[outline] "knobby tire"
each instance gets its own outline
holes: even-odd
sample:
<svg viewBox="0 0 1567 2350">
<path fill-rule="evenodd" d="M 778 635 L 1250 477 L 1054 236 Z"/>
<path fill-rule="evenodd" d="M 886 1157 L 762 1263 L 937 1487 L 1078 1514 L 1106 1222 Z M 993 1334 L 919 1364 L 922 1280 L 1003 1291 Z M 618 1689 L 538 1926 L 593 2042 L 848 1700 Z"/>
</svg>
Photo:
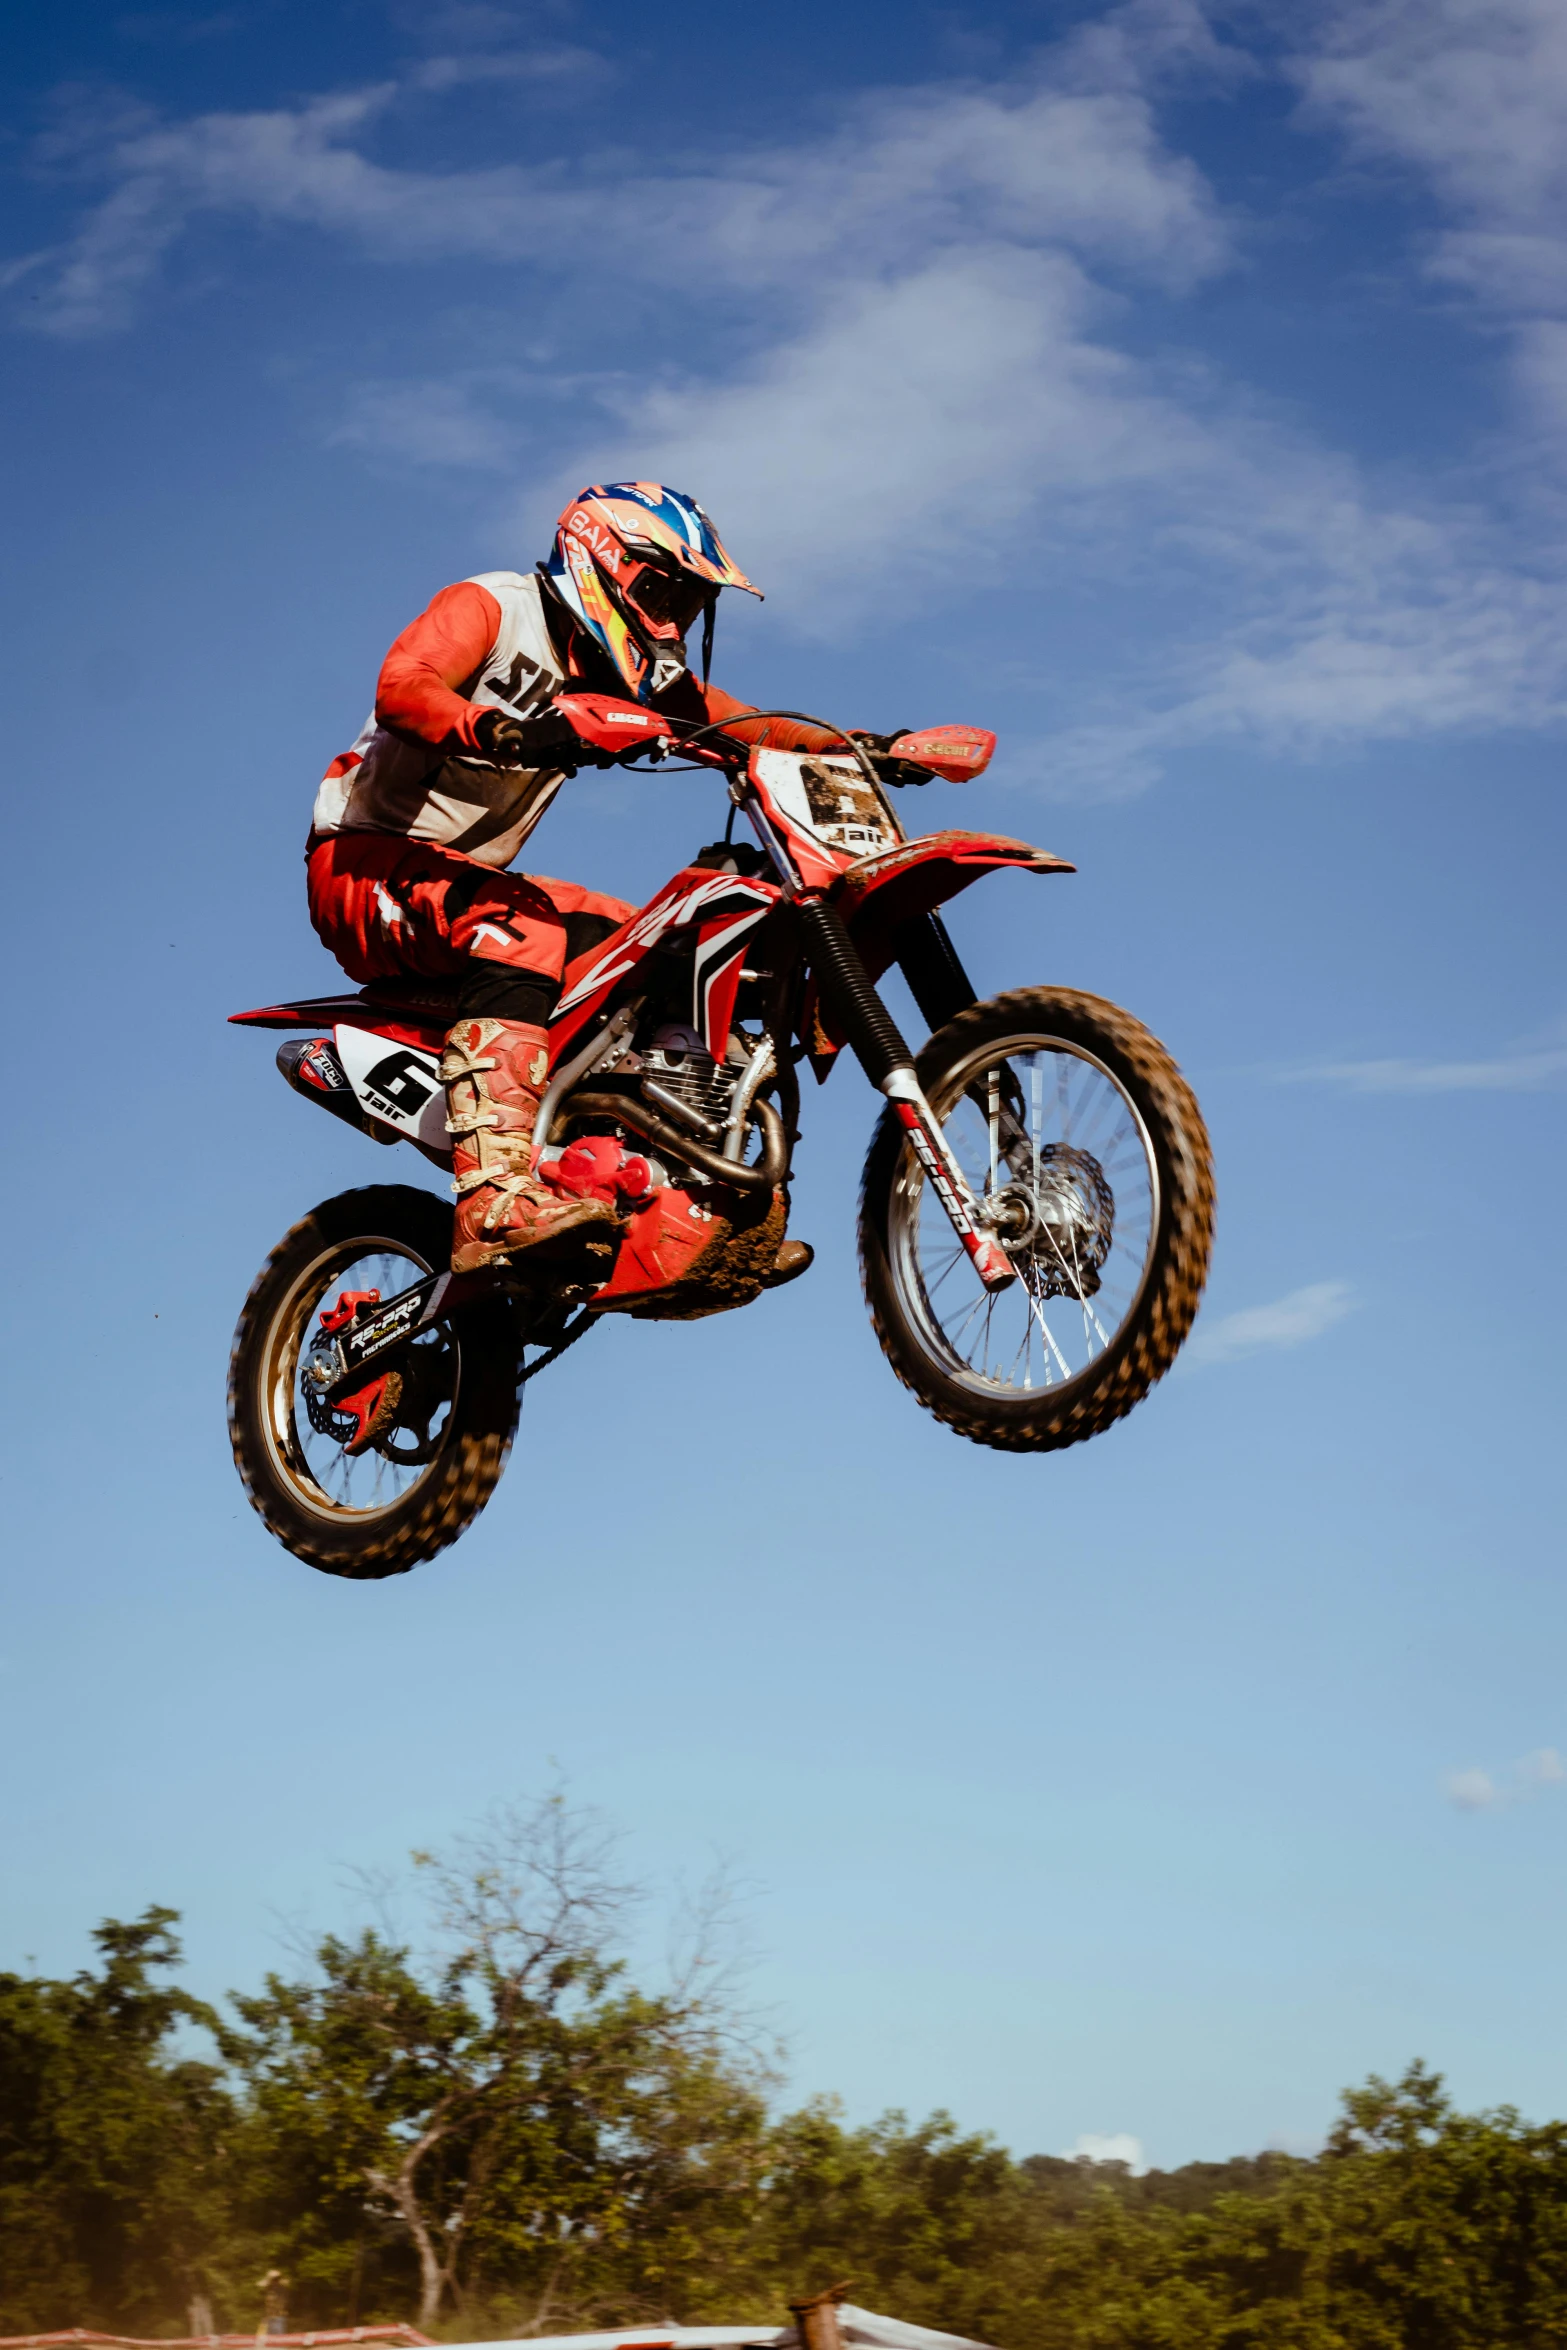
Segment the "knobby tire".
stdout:
<svg viewBox="0 0 1567 2350">
<path fill-rule="evenodd" d="M 1097 1435 L 1130 1412 L 1172 1365 L 1197 1313 L 1211 1254 L 1215 1201 L 1210 1144 L 1197 1101 L 1171 1056 L 1143 1025 L 1108 1000 L 1066 989 L 1017 990 L 964 1010 L 933 1035 L 918 1056 L 917 1074 L 928 1099 L 940 1095 L 943 1079 L 983 1048 L 994 1051 L 1010 1039 L 1054 1038 L 1093 1054 L 1124 1087 L 1148 1131 L 1159 1176 L 1159 1215 L 1147 1267 L 1134 1307 L 1104 1353 L 1069 1382 L 1028 1394 L 979 1395 L 935 1361 L 905 1312 L 893 1271 L 890 1226 L 897 1186 L 911 1170 L 906 1134 L 890 1107 L 880 1120 L 866 1160 L 860 1202 L 860 1255 L 864 1291 L 878 1341 L 897 1376 L 935 1417 L 970 1441 L 1009 1451 L 1054 1451 Z"/>
<path fill-rule="evenodd" d="M 467 1310 L 456 1325 L 460 1352 L 456 1390 L 435 1459 L 412 1487 L 380 1511 L 338 1512 L 309 1503 L 306 1480 L 279 1463 L 276 1437 L 269 1439 L 267 1384 L 291 1346 L 296 1360 L 318 1301 L 312 1298 L 292 1339 L 279 1320 L 297 1320 L 301 1282 L 319 1261 L 360 1241 L 393 1244 L 438 1271 L 449 1260 L 453 1211 L 449 1203 L 411 1186 L 367 1186 L 329 1199 L 296 1224 L 275 1248 L 251 1288 L 234 1337 L 228 1387 L 229 1428 L 236 1464 L 250 1500 L 272 1534 L 294 1555 L 319 1571 L 347 1579 L 376 1580 L 407 1572 L 456 1540 L 484 1508 L 504 1470 L 518 1420 L 519 1333 L 513 1309 L 502 1299 Z"/>
</svg>

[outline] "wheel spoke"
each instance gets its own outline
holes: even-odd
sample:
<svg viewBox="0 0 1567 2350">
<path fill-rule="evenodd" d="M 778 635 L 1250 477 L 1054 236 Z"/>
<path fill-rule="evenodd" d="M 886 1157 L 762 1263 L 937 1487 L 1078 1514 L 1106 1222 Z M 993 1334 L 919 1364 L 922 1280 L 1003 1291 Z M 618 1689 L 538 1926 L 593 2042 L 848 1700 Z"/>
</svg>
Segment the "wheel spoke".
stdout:
<svg viewBox="0 0 1567 2350">
<path fill-rule="evenodd" d="M 961 1316 L 954 1333 L 957 1338 L 962 1336 L 975 1316 L 986 1303 L 988 1293 L 982 1291 L 970 1304 Z"/>
<path fill-rule="evenodd" d="M 927 1285 L 927 1295 L 932 1297 L 959 1264 L 965 1261 L 965 1252 L 959 1247 L 954 1247 L 941 1271 L 934 1280 Z"/>
<path fill-rule="evenodd" d="M 954 1069 L 937 1103 L 947 1140 L 976 1194 L 1005 1211 L 999 1225 L 1018 1278 L 1007 1290 L 974 1293 L 951 1277 L 966 1258 L 934 1193 L 911 1169 L 895 1186 L 896 1262 L 908 1268 L 902 1284 L 928 1345 L 965 1383 L 992 1394 L 1020 1394 L 1069 1383 L 1098 1364 L 1135 1308 L 1152 1257 L 1158 1181 L 1142 1120 L 1124 1088 L 1090 1052 L 1054 1039 L 1019 1036 Z M 1052 1320 L 1049 1308 L 1058 1298 L 1066 1311 Z"/>
<path fill-rule="evenodd" d="M 1031 1284 L 1026 1288 L 1032 1317 L 1037 1323 L 1050 1357 L 1053 1357 L 1062 1374 L 1063 1380 L 1069 1379 L 1071 1375 L 1068 1365 L 1057 1344 L 1044 1313 L 1042 1303 L 1035 1294 Z"/>
<path fill-rule="evenodd" d="M 983 1369 L 987 1377 L 989 1372 L 991 1330 L 995 1304 L 995 1293 L 986 1291 L 983 1299 L 985 1310 L 978 1341 L 981 1348 Z M 969 1358 L 972 1364 L 972 1349 Z"/>
</svg>

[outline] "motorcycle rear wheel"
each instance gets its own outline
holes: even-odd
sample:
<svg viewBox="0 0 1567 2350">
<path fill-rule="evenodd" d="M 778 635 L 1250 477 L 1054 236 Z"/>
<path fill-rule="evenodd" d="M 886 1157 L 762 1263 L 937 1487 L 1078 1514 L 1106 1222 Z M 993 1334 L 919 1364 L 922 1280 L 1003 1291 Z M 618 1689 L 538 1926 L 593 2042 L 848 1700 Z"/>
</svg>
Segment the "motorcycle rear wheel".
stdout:
<svg viewBox="0 0 1567 2350">
<path fill-rule="evenodd" d="M 432 1194 L 405 1185 L 363 1187 L 328 1200 L 294 1226 L 270 1255 L 247 1297 L 233 1341 L 228 1388 L 229 1427 L 236 1465 L 253 1506 L 282 1545 L 314 1569 L 348 1579 L 381 1579 L 408 1571 L 454 1541 L 484 1508 L 504 1469 L 517 1423 L 519 1344 L 513 1311 L 502 1301 L 480 1305 L 406 1350 L 404 1408 L 371 1453 L 350 1459 L 335 1441 L 331 1407 L 311 1407 L 301 1373 L 320 1307 L 343 1285 L 378 1286 L 386 1298 L 448 1264 L 453 1209 Z"/>
<path fill-rule="evenodd" d="M 1214 1199 L 1210 1143 L 1195 1097 L 1166 1051 L 1142 1024 L 1108 1001 L 1072 990 L 1020 990 L 968 1008 L 931 1037 L 916 1062 L 921 1085 L 982 1204 L 990 1204 L 1019 1278 L 993 1296 L 982 1291 L 890 1106 L 880 1121 L 864 1166 L 859 1248 L 865 1293 L 878 1339 L 897 1376 L 935 1416 L 971 1441 L 1011 1451 L 1054 1451 L 1097 1434 L 1131 1411 L 1170 1366 L 1194 1319 L 1211 1257 Z"/>
</svg>

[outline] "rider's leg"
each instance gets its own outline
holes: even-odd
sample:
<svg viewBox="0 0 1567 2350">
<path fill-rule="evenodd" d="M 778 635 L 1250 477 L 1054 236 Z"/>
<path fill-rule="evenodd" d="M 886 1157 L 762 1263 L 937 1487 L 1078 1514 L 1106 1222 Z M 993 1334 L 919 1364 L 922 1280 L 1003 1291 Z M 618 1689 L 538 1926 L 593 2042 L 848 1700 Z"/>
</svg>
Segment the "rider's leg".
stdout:
<svg viewBox="0 0 1567 2350">
<path fill-rule="evenodd" d="M 456 851 L 390 834 L 357 831 L 316 837 L 307 853 L 309 903 L 313 927 L 347 972 L 359 982 L 410 975 L 433 978 L 462 991 L 457 1008 L 481 1014 L 498 1008 L 481 1000 L 483 977 L 474 964 L 538 981 L 533 1017 L 547 1018 L 554 1005 L 564 962 L 590 950 L 637 910 L 623 901 L 567 883 L 490 868 Z M 465 982 L 476 992 L 469 1002 Z"/>
<path fill-rule="evenodd" d="M 487 867 L 436 845 L 363 832 L 335 835 L 312 846 L 308 861 L 312 919 L 318 932 L 351 975 L 361 980 L 423 975 L 453 987 L 457 1014 L 442 1061 L 458 1195 L 452 1265 L 460 1272 L 615 1220 L 606 1201 L 566 1198 L 534 1181 L 531 1134 L 548 1065 L 546 1023 L 557 999 L 568 952 L 588 950 L 635 910 L 620 900 Z"/>
<path fill-rule="evenodd" d="M 453 1135 L 455 1186 L 458 1196 L 453 1241 L 452 1269 L 461 1273 L 529 1249 L 570 1239 L 587 1227 L 616 1223 L 614 1205 L 598 1198 L 567 1198 L 536 1180 L 531 1136 L 548 1070 L 548 1038 L 543 1025 L 494 1017 L 462 1018 L 451 1028 L 440 1066 L 448 1097 L 448 1131 Z"/>
<path fill-rule="evenodd" d="M 481 868 L 445 885 L 440 903 L 445 936 L 461 961 L 457 977 L 457 1018 L 442 1057 L 457 1198 L 451 1265 L 460 1273 L 534 1249 L 553 1249 L 589 1229 L 618 1221 L 612 1203 L 595 1197 L 566 1197 L 535 1178 L 532 1134 L 549 1067 L 547 1022 L 559 995 L 567 957 L 573 946 L 595 944 L 634 910 L 567 885 Z"/>
</svg>

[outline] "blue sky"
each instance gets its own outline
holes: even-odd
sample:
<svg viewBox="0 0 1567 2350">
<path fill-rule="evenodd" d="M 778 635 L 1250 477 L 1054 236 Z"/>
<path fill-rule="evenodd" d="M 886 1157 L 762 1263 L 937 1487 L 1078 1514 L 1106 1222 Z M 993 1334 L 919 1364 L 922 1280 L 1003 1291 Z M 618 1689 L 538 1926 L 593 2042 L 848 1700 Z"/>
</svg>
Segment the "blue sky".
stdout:
<svg viewBox="0 0 1567 2350">
<path fill-rule="evenodd" d="M 1026 2153 L 1125 2132 L 1159 2163 L 1319 2139 L 1341 2084 L 1423 2054 L 1466 2100 L 1567 2112 L 1559 1959 L 1567 1917 L 1560 1340 L 1566 1023 L 1560 774 L 1567 689 L 1567 22 L 1550 0 L 1127 8 L 300 6 L 94 10 L 69 1 L 16 19 L 5 148 L 5 625 L 10 657 L 8 1287 L 2 1963 L 80 1964 L 94 1919 L 179 1903 L 199 1988 L 252 1980 L 295 1922 L 337 1922 L 344 1870 L 390 1866 L 560 1767 L 662 1884 L 729 1854 L 748 1885 L 757 1988 L 793 2040 L 792 2091 L 839 2090 L 853 2116 L 942 2104 Z M 456 1551 L 387 1587 L 335 1586 L 279 1553 L 244 1505 L 222 1431 L 227 1336 L 266 1249 L 310 1203 L 389 1167 L 290 1096 L 227 1011 L 334 977 L 305 920 L 300 853 L 316 776 L 359 727 L 384 645 L 445 580 L 535 559 L 571 490 L 631 472 L 698 494 L 768 602 L 721 618 L 716 674 L 735 690 L 879 727 L 968 719 L 1002 737 L 992 775 L 921 819 L 1000 824 L 1076 860 L 1075 878 L 991 883 L 953 917 L 984 990 L 1046 980 L 1105 992 L 1148 1020 L 1190 1072 L 1215 1132 L 1222 1214 L 1210 1297 L 1182 1366 L 1118 1431 L 1058 1459 L 971 1450 L 920 1414 L 881 1365 L 856 1291 L 852 1204 L 874 1103 L 852 1069 L 811 1104 L 795 1224 L 821 1251 L 811 1278 L 738 1318 L 605 1332 L 532 1390 L 502 1492 Z M 539 864 L 639 898 L 716 829 L 710 785 L 585 779 L 550 814 Z"/>
</svg>

